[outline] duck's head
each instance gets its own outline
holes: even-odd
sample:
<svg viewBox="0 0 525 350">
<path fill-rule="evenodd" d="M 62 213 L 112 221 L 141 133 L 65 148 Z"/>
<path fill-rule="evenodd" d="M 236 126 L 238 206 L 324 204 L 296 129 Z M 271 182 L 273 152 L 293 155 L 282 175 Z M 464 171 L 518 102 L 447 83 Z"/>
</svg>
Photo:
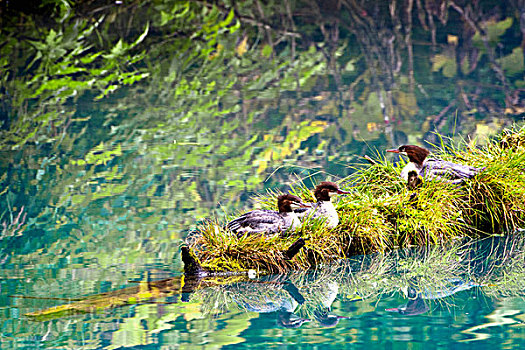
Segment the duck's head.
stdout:
<svg viewBox="0 0 525 350">
<path fill-rule="evenodd" d="M 319 201 L 330 201 L 330 199 L 331 195 L 338 194 L 350 194 L 351 192 L 341 190 L 338 185 L 337 183 L 326 181 L 324 181 L 319 184 L 316 187 L 314 191 L 314 195 L 318 202 Z"/>
<path fill-rule="evenodd" d="M 292 212 L 294 209 L 307 207 L 311 207 L 311 204 L 305 203 L 297 196 L 289 194 L 283 194 L 278 197 L 277 203 L 279 212 L 283 213 L 286 212 Z"/>
<path fill-rule="evenodd" d="M 390 149 L 386 151 L 389 152 L 401 154 L 407 156 L 411 162 L 418 164 L 420 166 L 422 166 L 424 161 L 430 152 L 426 149 L 422 147 L 414 145 L 403 145 L 396 149 Z"/>
<path fill-rule="evenodd" d="M 315 319 L 319 322 L 320 326 L 325 327 L 332 327 L 337 325 L 341 319 L 349 319 L 349 317 L 345 316 L 340 316 L 332 314 L 328 312 L 330 310 L 316 310 L 315 312 L 314 310 L 314 315 Z"/>
<path fill-rule="evenodd" d="M 429 309 L 425 302 L 420 296 L 415 299 L 411 300 L 407 303 L 399 306 L 396 308 L 391 308 L 385 309 L 385 311 L 392 312 L 397 312 L 403 315 L 408 316 L 420 315 L 428 311 Z"/>
</svg>

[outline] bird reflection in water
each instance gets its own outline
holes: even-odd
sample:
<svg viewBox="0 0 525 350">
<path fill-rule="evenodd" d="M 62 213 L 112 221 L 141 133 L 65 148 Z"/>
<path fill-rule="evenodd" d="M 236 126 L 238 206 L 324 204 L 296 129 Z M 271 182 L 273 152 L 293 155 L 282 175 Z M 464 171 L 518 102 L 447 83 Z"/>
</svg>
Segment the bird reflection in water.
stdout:
<svg viewBox="0 0 525 350">
<path fill-rule="evenodd" d="M 407 303 L 401 305 L 395 308 L 388 308 L 384 311 L 393 312 L 397 312 L 400 314 L 407 316 L 413 316 L 422 314 L 428 312 L 429 308 L 425 300 L 435 300 L 445 298 L 453 295 L 461 291 L 467 290 L 476 287 L 482 287 L 480 285 L 468 280 L 466 281 L 460 278 L 450 278 L 442 288 L 432 290 L 428 288 L 419 289 L 414 282 L 406 289 L 406 294 L 409 299 Z"/>
<path fill-rule="evenodd" d="M 334 315 L 331 310 L 331 305 L 337 297 L 339 287 L 337 283 L 332 280 L 321 281 L 317 279 L 311 280 L 294 276 L 279 275 L 279 276 L 267 276 L 258 280 L 238 282 L 213 288 L 213 292 L 205 291 L 204 300 L 206 295 L 216 297 L 220 294 L 228 296 L 220 299 L 225 300 L 229 299 L 243 309 L 247 311 L 267 314 L 272 313 L 276 314 L 278 325 L 287 328 L 299 328 L 305 323 L 315 321 L 320 327 L 329 327 L 336 326 L 340 320 L 349 317 Z M 205 300 L 207 304 L 212 300 Z M 300 285 L 299 289 L 295 283 Z"/>
</svg>

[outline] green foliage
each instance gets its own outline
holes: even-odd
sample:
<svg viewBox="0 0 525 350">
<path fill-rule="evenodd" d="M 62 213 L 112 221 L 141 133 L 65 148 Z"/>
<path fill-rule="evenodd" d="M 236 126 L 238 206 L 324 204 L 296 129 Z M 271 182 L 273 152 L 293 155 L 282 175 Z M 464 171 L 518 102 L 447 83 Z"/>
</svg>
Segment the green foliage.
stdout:
<svg viewBox="0 0 525 350">
<path fill-rule="evenodd" d="M 512 53 L 497 60 L 500 65 L 505 72 L 510 76 L 518 75 L 523 73 L 524 69 L 524 59 L 523 50 L 520 50 L 520 48 L 514 48 Z"/>
<path fill-rule="evenodd" d="M 486 34 L 488 41 L 491 45 L 496 45 L 500 37 L 512 26 L 513 22 L 513 18 L 510 17 L 500 21 L 493 20 L 493 19 L 485 21 L 483 24 Z M 483 39 L 481 38 L 481 34 L 477 31 L 474 36 L 472 40 L 476 44 L 481 48 L 483 48 L 483 42 L 482 44 Z"/>
<path fill-rule="evenodd" d="M 451 78 L 455 76 L 457 72 L 457 65 L 454 57 L 449 55 L 443 54 L 438 54 L 432 57 L 432 71 L 437 71 L 441 70 L 443 75 L 448 78 Z"/>
</svg>

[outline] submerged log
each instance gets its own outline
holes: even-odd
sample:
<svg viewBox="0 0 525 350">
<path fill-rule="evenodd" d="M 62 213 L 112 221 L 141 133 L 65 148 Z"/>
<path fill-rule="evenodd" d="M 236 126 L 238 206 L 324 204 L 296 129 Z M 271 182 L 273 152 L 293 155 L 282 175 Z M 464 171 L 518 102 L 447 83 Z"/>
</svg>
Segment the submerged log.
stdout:
<svg viewBox="0 0 525 350">
<path fill-rule="evenodd" d="M 190 294 L 198 290 L 218 285 L 223 282 L 217 280 L 217 276 L 195 275 L 187 275 L 155 281 L 139 281 L 138 285 L 126 288 L 88 296 L 80 299 L 42 298 L 20 295 L 15 295 L 10 297 L 21 299 L 67 300 L 69 303 L 48 308 L 25 314 L 26 317 L 36 321 L 46 321 L 59 318 L 70 315 L 79 314 L 92 313 L 134 304 L 147 303 L 157 303 L 155 300 L 180 295 L 180 302 L 188 302 Z M 250 281 L 247 274 L 232 276 L 223 276 L 225 279 L 234 278 L 236 282 L 243 281 Z M 164 301 L 158 301 L 158 303 L 167 304 L 172 302 Z M 190 253 L 187 247 L 184 248 L 185 254 Z"/>
<path fill-rule="evenodd" d="M 450 242 L 444 246 L 430 246 L 403 250 L 390 254 L 378 254 L 370 256 L 362 256 L 349 260 L 338 260 L 311 273 L 293 273 L 255 278 L 251 278 L 245 274 L 221 277 L 215 275 L 195 278 L 181 276 L 155 281 L 137 281 L 138 285 L 75 299 L 39 296 L 13 295 L 8 297 L 18 299 L 14 302 L 22 311 L 30 305 L 23 305 L 23 299 L 37 299 L 69 303 L 27 313 L 24 316 L 33 321 L 47 321 L 71 315 L 103 311 L 134 304 L 175 304 L 192 300 L 193 293 L 197 292 L 197 299 L 203 312 L 221 309 L 226 311 L 235 301 L 242 310 L 261 313 L 274 312 L 291 314 L 281 308 L 283 300 L 293 304 L 303 305 L 301 309 L 321 323 L 325 320 L 326 305 L 321 300 L 333 300 L 337 294 L 348 300 L 375 298 L 396 291 L 408 299 L 406 304 L 385 311 L 400 312 L 406 316 L 418 314 L 417 310 L 424 310 L 426 304 L 468 289 L 490 287 L 487 291 L 491 295 L 523 295 L 522 270 L 525 253 L 525 236 L 523 231 L 507 237 L 498 237 L 477 241 Z M 394 266 L 404 260 L 406 268 L 402 272 L 381 266 Z M 463 274 L 466 269 L 477 272 L 475 282 Z M 364 296 L 356 292 L 365 289 L 368 293 Z M 214 303 L 213 307 L 204 307 L 210 300 Z M 225 298 L 216 298 L 220 292 Z M 35 306 L 31 301 L 30 308 Z"/>
</svg>

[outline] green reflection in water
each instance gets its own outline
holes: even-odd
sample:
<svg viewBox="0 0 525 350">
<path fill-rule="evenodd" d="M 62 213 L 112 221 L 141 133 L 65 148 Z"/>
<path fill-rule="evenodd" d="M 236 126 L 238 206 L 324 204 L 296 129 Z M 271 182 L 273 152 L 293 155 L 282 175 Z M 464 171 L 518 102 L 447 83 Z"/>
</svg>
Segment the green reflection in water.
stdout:
<svg viewBox="0 0 525 350">
<path fill-rule="evenodd" d="M 426 343 L 431 347 L 458 347 L 471 343 L 477 347 L 516 348 L 523 346 L 524 298 L 523 239 L 522 235 L 468 243 L 464 245 L 450 244 L 446 246 L 400 250 L 392 253 L 358 257 L 309 272 L 251 279 L 246 276 L 206 277 L 194 284 L 181 294 L 181 276 L 173 276 L 173 266 L 160 264 L 133 266 L 120 264 L 106 270 L 92 263 L 61 267 L 37 266 L 2 268 L 2 297 L 6 305 L 2 313 L 2 346 L 8 348 L 55 348 L 61 346 L 95 348 L 133 347 L 138 345 L 184 347 L 197 346 L 219 348 L 237 344 L 247 348 L 284 345 L 307 346 L 322 344 L 330 349 L 360 345 L 383 347 L 394 343 L 406 347 Z M 79 304 L 88 295 L 102 298 L 129 295 L 132 289 L 141 292 L 144 298 L 125 306 L 111 307 L 91 313 L 50 318 L 38 321 L 23 314 L 66 303 L 62 298 L 76 298 L 70 305 Z M 173 289 L 163 296 L 155 295 L 155 289 L 166 285 L 166 280 L 173 284 Z M 143 281 L 138 285 L 131 281 Z"/>
</svg>

